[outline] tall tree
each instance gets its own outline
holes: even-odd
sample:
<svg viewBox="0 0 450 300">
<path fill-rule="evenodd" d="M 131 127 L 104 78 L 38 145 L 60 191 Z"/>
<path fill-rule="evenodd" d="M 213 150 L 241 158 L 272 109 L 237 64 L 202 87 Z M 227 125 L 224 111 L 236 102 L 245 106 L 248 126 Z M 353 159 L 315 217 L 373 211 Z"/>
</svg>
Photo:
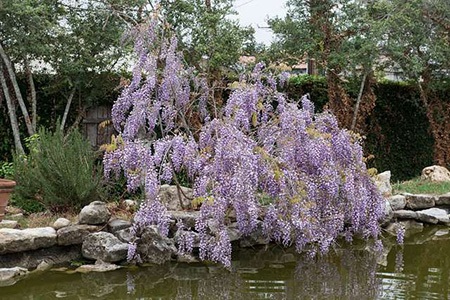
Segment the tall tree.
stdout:
<svg viewBox="0 0 450 300">
<path fill-rule="evenodd" d="M 55 88 L 69 85 L 71 89 L 67 92 L 67 98 L 56 105 L 66 106 L 62 115 L 62 122 L 66 122 L 72 100 L 77 89 L 84 91 L 86 87 L 92 85 L 92 78 L 98 73 L 111 70 L 123 54 L 120 45 L 120 37 L 125 27 L 125 23 L 116 15 L 112 13 L 112 9 L 99 2 L 93 1 L 30 0 L 22 1 L 9 1 L 3 1 L 0 10 L 0 48 L 1 84 L 0 88 L 8 105 L 9 117 L 14 137 L 16 151 L 23 152 L 18 121 L 19 117 L 16 104 L 20 107 L 20 112 L 25 122 L 28 136 L 35 133 L 38 119 L 37 112 L 37 100 L 34 78 L 35 73 L 56 73 L 56 79 Z M 27 81 L 27 90 L 21 90 L 18 82 L 18 74 L 25 74 Z M 88 95 L 84 95 L 83 99 L 89 99 Z"/>
<path fill-rule="evenodd" d="M 373 65 L 377 56 L 376 35 L 370 30 L 371 26 L 368 20 L 366 7 L 370 4 L 365 4 L 360 1 L 336 0 L 287 0 L 288 13 L 285 18 L 276 18 L 268 21 L 277 38 L 276 46 L 299 60 L 313 58 L 319 69 L 323 70 L 327 78 L 329 101 L 327 106 L 337 117 L 341 126 L 359 131 L 363 130 L 365 117 L 372 111 L 375 101 L 375 97 L 371 88 L 373 73 Z M 343 88 L 343 78 L 349 74 L 360 79 L 361 83 L 357 99 L 352 99 Z"/>
<path fill-rule="evenodd" d="M 379 0 L 374 8 L 373 16 L 379 20 L 378 25 L 384 34 L 381 42 L 383 53 L 390 61 L 401 69 L 405 78 L 416 82 L 420 92 L 420 96 L 427 113 L 435 143 L 434 148 L 434 159 L 437 164 L 450 166 L 450 103 L 447 95 L 443 95 L 436 92 L 436 84 L 445 84 L 444 77 L 448 80 L 450 67 L 450 2 L 445 0 L 412 0 L 408 1 L 400 0 Z"/>
</svg>

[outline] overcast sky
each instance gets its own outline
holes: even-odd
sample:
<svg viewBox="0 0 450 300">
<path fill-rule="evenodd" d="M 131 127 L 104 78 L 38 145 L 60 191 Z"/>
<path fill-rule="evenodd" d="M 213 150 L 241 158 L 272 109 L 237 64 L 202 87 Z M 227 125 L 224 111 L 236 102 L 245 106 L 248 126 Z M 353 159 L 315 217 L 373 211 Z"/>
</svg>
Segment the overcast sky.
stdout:
<svg viewBox="0 0 450 300">
<path fill-rule="evenodd" d="M 241 25 L 250 25 L 256 30 L 255 36 L 257 42 L 262 42 L 266 44 L 270 44 L 272 37 L 272 32 L 266 28 L 257 28 L 260 27 L 267 27 L 267 17 L 284 16 L 286 12 L 285 4 L 285 0 L 236 0 L 234 6 L 235 10 L 238 12 L 238 16 Z"/>
</svg>

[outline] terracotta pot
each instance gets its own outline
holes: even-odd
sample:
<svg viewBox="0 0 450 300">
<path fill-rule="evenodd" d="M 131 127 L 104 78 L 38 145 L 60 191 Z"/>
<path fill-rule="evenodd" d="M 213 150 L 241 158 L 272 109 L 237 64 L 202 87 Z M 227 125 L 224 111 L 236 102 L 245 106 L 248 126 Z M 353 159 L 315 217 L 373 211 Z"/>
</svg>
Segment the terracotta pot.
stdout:
<svg viewBox="0 0 450 300">
<path fill-rule="evenodd" d="M 16 182 L 12 180 L 2 179 L 0 179 L 0 222 L 2 221 L 5 213 L 5 209 L 7 205 L 10 198 L 10 196 L 13 191 L 15 186 L 16 186 Z"/>
</svg>

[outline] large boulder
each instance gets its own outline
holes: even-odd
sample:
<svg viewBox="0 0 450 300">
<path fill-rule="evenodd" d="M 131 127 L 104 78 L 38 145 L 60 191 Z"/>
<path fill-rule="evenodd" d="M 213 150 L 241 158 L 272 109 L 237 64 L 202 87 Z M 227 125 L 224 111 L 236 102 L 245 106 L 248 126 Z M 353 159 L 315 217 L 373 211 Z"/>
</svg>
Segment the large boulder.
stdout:
<svg viewBox="0 0 450 300">
<path fill-rule="evenodd" d="M 101 261 L 102 260 L 98 260 L 92 265 L 83 265 L 79 267 L 75 270 L 75 272 L 82 273 L 101 272 L 106 272 L 116 270 L 122 267 L 120 267 L 120 266 Z"/>
<path fill-rule="evenodd" d="M 437 196 L 435 201 L 436 203 L 436 205 L 450 205 L 450 193 L 448 193 L 441 195 Z"/>
<path fill-rule="evenodd" d="M 94 225 L 105 224 L 109 219 L 111 215 L 105 203 L 101 201 L 94 201 L 89 204 L 82 209 L 79 215 L 79 223 L 82 224 Z"/>
<path fill-rule="evenodd" d="M 56 244 L 57 238 L 56 231 L 51 227 L 44 227 L 42 228 L 31 228 L 22 230 L 5 228 L 0 229 L 0 255 L 2 254 L 19 252 L 51 247 Z"/>
<path fill-rule="evenodd" d="M 105 232 L 96 232 L 98 233 L 93 233 L 85 237 L 82 247 L 82 254 L 84 258 L 95 260 L 101 260 L 105 262 L 117 262 L 123 260 L 127 257 L 128 248 L 128 244 L 122 242 L 116 237 L 113 234 Z"/>
<path fill-rule="evenodd" d="M 139 254 L 141 261 L 146 263 L 150 263 L 161 264 L 172 259 L 177 254 L 177 250 L 174 244 L 173 240 L 159 234 L 158 230 L 156 226 L 149 226 L 144 228 L 140 237 L 137 244 L 137 254 Z"/>
<path fill-rule="evenodd" d="M 389 201 L 387 200 L 385 200 L 385 202 L 383 214 L 380 220 L 379 221 L 382 227 L 388 225 L 394 216 L 394 212 Z"/>
<path fill-rule="evenodd" d="M 417 219 L 418 217 L 417 212 L 409 210 L 396 210 L 398 211 L 394 211 L 394 218 L 401 219 Z"/>
<path fill-rule="evenodd" d="M 405 208 L 406 204 L 406 197 L 403 195 L 393 195 L 395 196 L 390 196 L 388 199 L 390 205 L 392 209 L 392 210 L 396 211 L 397 210 L 401 210 Z"/>
<path fill-rule="evenodd" d="M 375 179 L 375 183 L 378 189 L 383 196 L 387 197 L 392 195 L 392 188 L 390 183 L 391 173 L 390 171 L 385 171 L 385 172 L 378 174 Z"/>
<path fill-rule="evenodd" d="M 100 231 L 101 227 L 93 225 L 75 225 L 62 228 L 57 231 L 57 241 L 58 245 L 64 246 L 71 245 L 82 244 L 85 237 L 90 234 L 95 232 Z"/>
<path fill-rule="evenodd" d="M 12 229 L 17 228 L 19 227 L 18 222 L 14 220 L 3 220 L 1 221 L 0 222 L 0 228 L 8 228 Z"/>
<path fill-rule="evenodd" d="M 5 286 L 9 286 L 15 284 L 18 280 L 18 278 L 28 274 L 29 273 L 27 269 L 22 268 L 18 267 L 13 267 L 15 268 L 0 268 L 0 287 Z"/>
<path fill-rule="evenodd" d="M 397 236 L 398 230 L 403 230 L 405 231 L 404 236 L 407 238 L 412 236 L 423 231 L 424 227 L 425 226 L 421 223 L 414 220 L 403 220 L 405 221 L 401 221 L 389 224 L 385 230 L 388 234 L 395 236 Z"/>
<path fill-rule="evenodd" d="M 74 245 L 70 246 L 55 246 L 48 248 L 43 248 L 35 250 L 22 252 L 5 254 L 0 256 L 0 268 L 10 268 L 18 266 L 23 268 L 32 269 L 37 268 L 40 264 L 44 262 L 50 265 L 66 264 L 74 260 L 79 260 L 81 257 L 81 245 Z"/>
<path fill-rule="evenodd" d="M 65 227 L 69 226 L 71 224 L 70 220 L 69 220 L 65 218 L 58 218 L 54 223 L 52 227 L 56 229 L 57 230 L 62 228 Z"/>
<path fill-rule="evenodd" d="M 421 178 L 423 180 L 424 180 L 436 182 L 450 182 L 450 171 L 444 167 L 435 165 L 424 168 L 422 171 Z"/>
<path fill-rule="evenodd" d="M 413 210 L 417 210 L 430 208 L 435 206 L 435 204 L 436 196 L 424 194 L 411 194 L 405 193 L 406 201 L 406 208 Z"/>
<path fill-rule="evenodd" d="M 122 229 L 114 232 L 113 234 L 120 240 L 125 243 L 130 243 L 132 242 L 134 238 L 134 234 L 132 232 L 132 227 L 127 227 L 129 228 Z"/>
<path fill-rule="evenodd" d="M 420 220 L 426 223 L 437 224 L 437 223 L 446 224 L 444 225 L 450 224 L 450 221 L 448 213 L 445 209 L 437 208 L 429 208 L 429 209 L 417 211 L 418 216 L 419 220 Z"/>
<path fill-rule="evenodd" d="M 132 223 L 129 221 L 121 219 L 113 219 L 108 222 L 108 231 L 112 233 L 128 228 L 132 226 Z"/>
<path fill-rule="evenodd" d="M 173 211 L 187 209 L 191 207 L 191 200 L 193 197 L 192 189 L 184 187 L 181 187 L 180 193 L 178 193 L 178 189 L 177 186 L 164 184 L 160 187 L 159 194 L 159 198 L 161 202 L 167 209 Z M 179 194 L 181 195 L 181 201 L 179 195 Z"/>
<path fill-rule="evenodd" d="M 177 221 L 181 221 L 186 228 L 194 228 L 196 223 L 196 221 L 199 217 L 200 215 L 200 211 L 168 211 L 168 214 L 171 219 L 177 222 Z"/>
</svg>

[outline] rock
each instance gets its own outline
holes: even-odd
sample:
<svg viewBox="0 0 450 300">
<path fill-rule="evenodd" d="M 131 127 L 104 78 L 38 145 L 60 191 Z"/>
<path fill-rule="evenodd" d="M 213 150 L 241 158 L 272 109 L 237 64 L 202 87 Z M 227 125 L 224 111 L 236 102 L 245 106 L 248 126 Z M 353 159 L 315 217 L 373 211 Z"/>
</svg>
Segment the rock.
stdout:
<svg viewBox="0 0 450 300">
<path fill-rule="evenodd" d="M 435 165 L 434 166 L 430 166 L 423 169 L 422 172 L 421 179 L 424 180 L 435 182 L 450 182 L 450 171 L 444 167 Z"/>
<path fill-rule="evenodd" d="M 228 235 L 230 239 L 231 242 L 238 241 L 242 236 L 238 228 L 238 224 L 236 223 L 231 223 L 227 228 Z"/>
<path fill-rule="evenodd" d="M 81 257 L 81 245 L 73 245 L 71 246 L 54 246 L 49 248 L 45 248 L 29 251 L 0 255 L 0 268 L 9 268 L 17 266 L 29 269 L 37 268 L 39 264 L 43 261 L 51 265 L 66 264 L 73 260 L 80 259 Z"/>
<path fill-rule="evenodd" d="M 438 237 L 440 237 L 445 236 L 450 234 L 448 233 L 450 233 L 448 228 L 444 229 L 441 229 L 437 231 L 434 235 Z"/>
<path fill-rule="evenodd" d="M 177 258 L 177 262 L 186 263 L 195 263 L 200 262 L 194 255 L 188 254 L 184 254 L 182 255 L 178 255 Z"/>
<path fill-rule="evenodd" d="M 107 208 L 105 203 L 100 201 L 94 201 L 89 204 L 82 209 L 79 215 L 79 224 L 97 225 L 106 223 L 109 219 L 110 217 L 110 213 L 108 209 Z"/>
<path fill-rule="evenodd" d="M 257 227 L 252 233 L 247 236 L 243 236 L 240 240 L 239 243 L 240 247 L 252 247 L 258 245 L 264 245 L 269 244 L 269 241 L 263 233 L 262 225 L 262 221 L 258 221 Z"/>
<path fill-rule="evenodd" d="M 401 210 L 405 208 L 406 204 L 406 197 L 403 195 L 395 195 L 389 197 L 388 200 L 392 209 L 392 210 L 396 211 L 397 210 Z"/>
<path fill-rule="evenodd" d="M 112 233 L 128 228 L 132 226 L 132 223 L 128 221 L 120 219 L 113 219 L 108 222 L 108 231 Z"/>
<path fill-rule="evenodd" d="M 169 185 L 165 184 L 160 187 L 159 196 L 161 203 L 169 210 L 173 211 L 186 209 L 191 208 L 191 200 L 187 199 L 193 197 L 192 189 L 184 187 L 181 187 L 182 191 L 181 196 L 182 205 L 181 205 L 177 189 L 177 186 Z M 187 198 L 183 195 L 186 195 L 188 198 Z"/>
<path fill-rule="evenodd" d="M 0 268 L 0 287 L 5 286 L 9 286 L 14 284 L 18 281 L 18 277 L 23 277 L 23 276 L 28 274 L 29 273 L 27 269 L 22 268 L 18 267 L 13 267 L 15 268 Z"/>
<path fill-rule="evenodd" d="M 119 230 L 113 233 L 119 240 L 125 243 L 129 243 L 133 241 L 134 236 L 131 232 L 131 227 L 120 230 Z"/>
<path fill-rule="evenodd" d="M 179 220 L 183 222 L 183 225 L 187 228 L 194 228 L 195 226 L 196 221 L 200 215 L 200 211 L 168 211 L 168 214 L 172 220 Z"/>
<path fill-rule="evenodd" d="M 122 267 L 120 267 L 120 266 L 102 261 L 98 259 L 94 265 L 83 265 L 79 267 L 74 271 L 80 273 L 100 272 L 106 272 L 116 270 Z"/>
<path fill-rule="evenodd" d="M 189 234 L 193 236 L 193 248 L 198 248 L 200 243 L 199 233 L 194 231 L 188 231 L 187 234 Z M 175 234 L 173 239 L 176 244 L 179 244 L 181 234 L 185 232 L 185 230 L 181 229 L 179 229 Z"/>
<path fill-rule="evenodd" d="M 53 266 L 53 265 L 44 260 L 45 261 L 41 261 L 38 266 L 37 266 L 35 271 L 45 271 L 50 270 Z"/>
<path fill-rule="evenodd" d="M 13 220 L 19 220 L 24 218 L 24 217 L 23 213 L 19 213 L 15 214 L 9 215 L 8 216 L 7 215 L 8 219 Z"/>
<path fill-rule="evenodd" d="M 55 245 L 57 236 L 56 232 L 53 228 L 49 227 L 45 227 L 41 228 L 31 228 L 22 230 L 5 228 L 0 229 L 0 255 L 2 254 L 26 251 L 33 250 L 41 248 L 47 248 Z"/>
<path fill-rule="evenodd" d="M 378 174 L 375 179 L 375 183 L 381 194 L 386 197 L 392 195 L 392 188 L 390 183 L 391 173 L 390 171 L 385 171 L 385 172 Z"/>
<path fill-rule="evenodd" d="M 92 233 L 100 230 L 101 228 L 100 226 L 88 225 L 72 225 L 74 226 L 63 227 L 57 231 L 57 241 L 58 245 L 66 246 L 69 245 L 82 244 L 84 237 Z"/>
<path fill-rule="evenodd" d="M 394 216 L 394 213 L 389 201 L 387 200 L 385 200 L 384 211 L 383 215 L 380 221 L 381 226 L 386 226 L 391 221 Z"/>
<path fill-rule="evenodd" d="M 424 228 L 423 224 L 414 220 L 407 220 L 403 221 L 400 221 L 395 223 L 391 223 L 385 230 L 390 234 L 394 236 L 397 236 L 397 231 L 402 227 L 405 231 L 405 238 L 411 237 L 417 233 L 422 232 Z"/>
<path fill-rule="evenodd" d="M 450 223 L 450 219 L 449 218 L 448 213 L 446 210 L 438 208 L 432 208 L 424 210 L 418 211 L 417 210 L 418 218 L 418 219 L 424 222 L 434 224 L 440 223 L 446 225 Z"/>
<path fill-rule="evenodd" d="M 128 248 L 128 244 L 122 242 L 116 237 L 112 234 L 107 232 L 97 232 L 88 235 L 85 238 L 82 245 L 82 253 L 83 257 L 94 260 L 101 260 L 105 262 L 117 262 L 123 260 L 127 257 Z"/>
<path fill-rule="evenodd" d="M 437 196 L 435 201 L 436 205 L 450 205 L 450 193 L 448 193 L 441 195 Z"/>
<path fill-rule="evenodd" d="M 437 224 L 439 221 L 435 216 L 427 214 L 422 214 L 418 213 L 417 216 L 417 220 L 424 223 L 433 224 Z"/>
<path fill-rule="evenodd" d="M 398 211 L 394 211 L 394 218 L 401 219 L 417 219 L 417 214 L 415 211 L 407 210 L 396 210 Z"/>
<path fill-rule="evenodd" d="M 413 194 L 405 193 L 406 201 L 406 208 L 413 210 L 418 210 L 423 209 L 430 208 L 435 206 L 435 201 L 436 197 L 432 195 L 420 194 Z"/>
<path fill-rule="evenodd" d="M 69 226 L 71 223 L 71 221 L 65 218 L 59 218 L 54 222 L 53 226 L 56 230 L 61 229 L 61 228 Z"/>
<path fill-rule="evenodd" d="M 13 229 L 18 227 L 18 222 L 13 220 L 2 220 L 0 223 L 0 228 L 8 228 Z"/>
<path fill-rule="evenodd" d="M 177 255 L 177 250 L 172 240 L 159 234 L 156 226 L 149 226 L 144 228 L 140 238 L 137 243 L 137 252 L 140 256 L 142 262 L 160 264 L 170 260 Z"/>
<path fill-rule="evenodd" d="M 136 209 L 138 205 L 136 201 L 128 199 L 126 199 L 125 201 L 124 199 L 124 204 L 126 208 L 126 209 L 131 210 L 132 210 Z"/>
</svg>

